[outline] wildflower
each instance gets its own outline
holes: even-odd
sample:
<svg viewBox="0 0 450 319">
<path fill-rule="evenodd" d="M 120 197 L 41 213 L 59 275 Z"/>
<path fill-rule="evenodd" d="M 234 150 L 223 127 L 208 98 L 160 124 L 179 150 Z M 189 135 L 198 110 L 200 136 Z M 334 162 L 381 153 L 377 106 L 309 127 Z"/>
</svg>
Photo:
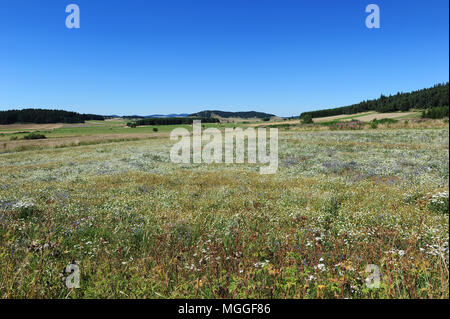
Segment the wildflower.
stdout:
<svg viewBox="0 0 450 319">
<path fill-rule="evenodd" d="M 315 265 L 315 269 L 318 269 L 323 272 L 324 270 L 325 272 L 326 268 L 325 264 L 322 263 L 318 264 L 316 267 Z"/>
<path fill-rule="evenodd" d="M 268 263 L 270 262 L 267 260 L 263 261 L 265 262 L 258 262 L 254 264 L 254 267 L 257 268 L 262 268 Z"/>
</svg>

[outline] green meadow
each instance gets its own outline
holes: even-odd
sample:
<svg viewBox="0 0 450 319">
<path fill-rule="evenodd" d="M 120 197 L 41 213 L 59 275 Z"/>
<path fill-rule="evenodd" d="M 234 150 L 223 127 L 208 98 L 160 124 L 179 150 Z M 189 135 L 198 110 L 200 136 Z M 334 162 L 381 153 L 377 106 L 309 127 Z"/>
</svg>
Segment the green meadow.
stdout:
<svg viewBox="0 0 450 319">
<path fill-rule="evenodd" d="M 260 164 L 175 164 L 170 161 L 169 152 L 173 142 L 167 137 L 173 126 L 158 127 L 158 138 L 30 150 L 18 150 L 0 153 L 0 297 L 5 298 L 449 298 L 448 195 L 449 134 L 448 123 L 441 122 L 426 127 L 402 125 L 372 129 L 367 126 L 359 130 L 332 130 L 325 126 L 292 125 L 279 130 L 279 166 L 276 175 L 259 175 Z M 154 133 L 153 127 L 126 128 L 123 123 L 103 123 L 84 127 L 62 127 L 44 133 L 48 139 L 74 136 L 131 132 Z M 65 283 L 67 264 L 76 264 L 80 271 L 80 287 L 68 289 Z M 368 265 L 375 265 L 381 274 L 378 287 L 371 286 L 373 273 L 367 270 Z M 222 128 L 230 125 L 205 124 Z M 1 137 L 9 140 L 9 133 Z"/>
</svg>

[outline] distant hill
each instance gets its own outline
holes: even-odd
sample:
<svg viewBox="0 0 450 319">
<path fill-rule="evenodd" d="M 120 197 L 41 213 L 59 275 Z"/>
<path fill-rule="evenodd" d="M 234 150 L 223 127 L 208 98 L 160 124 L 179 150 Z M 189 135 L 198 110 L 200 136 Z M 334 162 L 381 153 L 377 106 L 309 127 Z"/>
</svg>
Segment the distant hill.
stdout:
<svg viewBox="0 0 450 319">
<path fill-rule="evenodd" d="M 145 118 L 165 118 L 186 117 L 190 115 L 187 113 L 181 113 L 179 114 L 169 114 L 165 115 L 161 114 L 156 114 L 145 116 Z"/>
<path fill-rule="evenodd" d="M 432 87 L 406 93 L 399 92 L 395 95 L 386 96 L 384 95 L 377 99 L 365 101 L 352 105 L 336 108 L 307 112 L 302 113 L 299 117 L 303 118 L 309 114 L 313 118 L 332 116 L 346 114 L 352 114 L 369 111 L 376 111 L 382 113 L 401 111 L 407 111 L 410 109 L 427 109 L 441 107 L 449 108 L 449 82 L 441 84 L 438 84 Z"/>
<path fill-rule="evenodd" d="M 187 113 L 181 113 L 179 114 L 166 114 L 168 115 L 160 114 L 154 114 L 145 116 L 135 115 L 130 115 L 122 116 L 122 118 L 131 119 L 138 119 L 157 118 L 181 118 L 189 116 L 189 114 Z"/>
<path fill-rule="evenodd" d="M 217 118 L 241 118 L 245 119 L 254 118 L 260 118 L 260 119 L 273 117 L 276 115 L 260 112 L 251 111 L 243 112 L 230 112 L 215 110 L 207 110 L 199 112 L 188 115 L 191 117 Z"/>
<path fill-rule="evenodd" d="M 33 109 L 29 109 L 0 111 L 0 124 L 29 123 L 43 124 L 52 123 L 83 123 L 88 120 L 103 120 L 106 118 L 100 115 L 86 114 L 81 114 L 74 112 L 70 112 L 62 110 L 36 109 Z"/>
</svg>

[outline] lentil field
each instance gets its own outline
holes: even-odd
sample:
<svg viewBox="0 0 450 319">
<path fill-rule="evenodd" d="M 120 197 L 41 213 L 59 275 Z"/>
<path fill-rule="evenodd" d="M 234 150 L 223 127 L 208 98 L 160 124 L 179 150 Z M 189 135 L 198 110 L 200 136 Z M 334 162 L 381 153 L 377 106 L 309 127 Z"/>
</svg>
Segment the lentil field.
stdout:
<svg viewBox="0 0 450 319">
<path fill-rule="evenodd" d="M 279 130 L 279 168 L 275 175 L 259 175 L 260 164 L 175 164 L 170 161 L 169 152 L 173 142 L 166 136 L 150 139 L 0 153 L 0 298 L 390 298 L 449 298 L 449 222 L 448 207 L 449 163 L 449 130 L 447 124 L 427 129 L 412 128 L 348 130 Z M 64 283 L 65 267 L 75 262 L 80 268 L 80 288 L 68 289 Z M 367 286 L 367 265 L 376 265 L 381 272 L 379 288 Z"/>
</svg>

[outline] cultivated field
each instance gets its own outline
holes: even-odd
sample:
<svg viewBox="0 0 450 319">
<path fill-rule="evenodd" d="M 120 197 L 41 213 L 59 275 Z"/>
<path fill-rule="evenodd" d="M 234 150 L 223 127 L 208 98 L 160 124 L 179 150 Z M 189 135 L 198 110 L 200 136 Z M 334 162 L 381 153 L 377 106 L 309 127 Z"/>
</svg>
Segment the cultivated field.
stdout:
<svg viewBox="0 0 450 319">
<path fill-rule="evenodd" d="M 173 144 L 167 136 L 168 130 L 158 132 L 159 138 L 109 142 L 99 144 L 17 151 L 9 150 L 0 155 L 0 298 L 7 298 L 372 298 L 449 298 L 449 227 L 448 206 L 449 158 L 449 125 L 441 121 L 426 128 L 404 127 L 387 129 L 337 130 L 292 129 L 279 131 L 279 151 L 280 165 L 276 175 L 258 174 L 260 164 L 174 164 L 169 161 L 169 150 Z M 73 261 L 80 265 L 80 288 L 68 290 L 62 279 L 64 268 Z M 370 264 L 378 266 L 382 274 L 380 288 L 368 288 L 366 267 Z M 55 138 L 94 134 L 93 128 L 55 128 Z M 98 135 L 110 131 L 120 135 L 125 128 L 121 127 L 97 128 Z M 151 129 L 137 128 L 135 132 L 152 133 Z"/>
<path fill-rule="evenodd" d="M 347 114 L 317 118 L 313 119 L 315 123 L 323 123 L 337 121 L 345 121 L 358 120 L 364 122 L 369 122 L 375 119 L 390 119 L 403 120 L 416 119 L 420 117 L 421 112 L 400 112 L 384 113 L 380 113 L 373 111 L 368 112 L 359 113 L 348 115 Z M 273 125 L 278 123 L 283 124 L 298 124 L 302 121 L 298 119 L 281 121 L 276 119 L 270 122 L 264 122 L 251 124 L 251 126 L 268 126 Z"/>
</svg>

